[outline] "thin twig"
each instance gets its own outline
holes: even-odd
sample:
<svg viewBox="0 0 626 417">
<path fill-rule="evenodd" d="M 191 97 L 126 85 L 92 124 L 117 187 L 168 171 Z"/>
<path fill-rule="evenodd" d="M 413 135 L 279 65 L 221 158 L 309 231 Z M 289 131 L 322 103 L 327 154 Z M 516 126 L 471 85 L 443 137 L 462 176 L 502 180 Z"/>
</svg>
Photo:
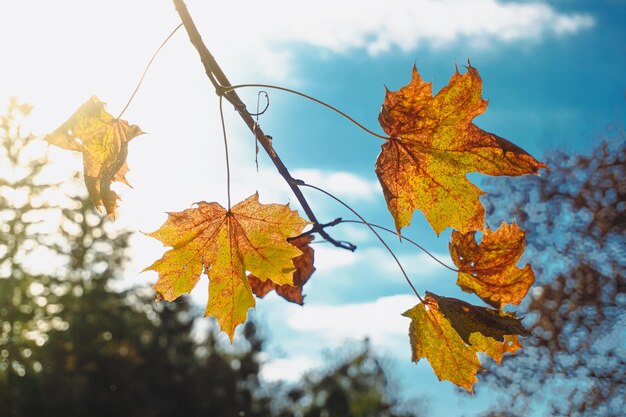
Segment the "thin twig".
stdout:
<svg viewBox="0 0 626 417">
<path fill-rule="evenodd" d="M 337 218 L 332 221 L 327 223 L 317 225 L 320 227 L 323 228 L 330 227 L 334 226 L 343 222 L 343 218 Z M 316 233 L 317 232 L 313 229 L 309 229 L 311 230 L 306 231 L 295 237 L 288 239 L 296 239 Z"/>
<path fill-rule="evenodd" d="M 256 121 L 258 124 L 258 116 L 263 115 L 268 109 L 270 105 L 269 95 L 266 91 L 260 90 L 257 95 L 257 99 L 256 112 L 254 113 L 250 113 L 250 115 L 256 117 Z M 261 94 L 264 94 L 266 100 L 266 104 L 262 110 L 260 110 L 260 98 Z"/>
<path fill-rule="evenodd" d="M 375 137 L 385 140 L 390 140 L 391 138 L 376 133 L 362 125 L 349 115 L 333 106 L 323 101 L 308 95 L 292 89 L 273 85 L 263 84 L 240 84 L 225 88 L 225 92 L 233 91 L 239 88 L 246 88 L 250 87 L 259 88 L 265 88 L 274 89 L 290 93 L 305 98 L 321 105 L 337 113 L 351 122 L 364 131 Z"/>
<path fill-rule="evenodd" d="M 404 236 L 391 229 L 375 224 L 371 223 L 367 224 L 362 221 L 358 220 L 342 220 L 336 224 L 341 223 L 352 223 L 365 224 L 388 232 L 394 235 L 399 236 L 401 240 L 405 240 L 410 243 L 417 247 L 425 253 L 435 261 L 444 267 L 453 272 L 459 273 L 478 274 L 473 276 L 472 278 L 482 282 L 486 282 L 480 278 L 480 274 L 484 273 L 488 273 L 494 268 L 484 268 L 480 269 L 474 267 L 462 269 L 456 269 L 446 264 L 435 256 L 421 245 L 411 239 Z M 335 224 L 331 224 L 334 226 Z"/>
<path fill-rule="evenodd" d="M 436 257 L 430 252 L 422 246 L 416 242 L 411 239 L 404 236 L 405 235 L 400 234 L 399 236 L 401 240 L 404 240 L 412 244 L 421 250 L 435 261 L 444 267 L 454 272 L 462 272 L 451 267 Z M 372 223 L 368 223 L 368 225 L 388 232 L 394 235 L 398 236 L 397 232 L 388 228 Z M 366 224 L 362 221 L 358 220 L 340 220 L 340 223 L 351 223 Z"/>
<path fill-rule="evenodd" d="M 312 228 L 304 232 L 297 236 L 288 239 L 289 241 L 297 239 L 301 237 L 307 236 L 311 235 L 315 233 L 319 233 L 320 229 L 324 229 L 327 227 L 331 227 L 336 225 L 342 223 L 342 218 L 337 218 L 330 222 L 322 224 L 317 224 Z M 349 242 L 343 241 L 339 241 L 348 246 L 351 251 L 357 250 L 357 246 Z M 316 243 L 321 243 L 320 241 Z"/>
<path fill-rule="evenodd" d="M 379 234 L 370 223 L 365 220 L 362 216 L 346 203 L 337 197 L 330 193 L 318 187 L 305 183 L 301 180 L 300 185 L 314 189 L 324 194 L 333 199 L 342 205 L 350 211 L 360 219 L 363 223 L 369 227 L 372 232 L 378 239 L 392 256 L 402 273 L 406 281 L 417 297 L 423 304 L 424 301 L 412 283 L 403 267 L 401 263 L 393 251 Z"/>
<path fill-rule="evenodd" d="M 227 135 L 225 125 L 223 110 L 223 104 L 222 95 L 219 98 L 219 107 L 221 124 L 223 133 L 223 137 L 225 154 L 226 165 L 227 183 L 227 191 L 228 213 L 231 209 L 231 191 L 230 168 L 229 157 Z"/>
<path fill-rule="evenodd" d="M 255 131 L 257 126 L 261 126 L 259 124 L 259 116 L 265 113 L 269 107 L 270 104 L 268 92 L 264 91 L 259 91 L 257 95 L 257 99 L 256 112 L 250 115 L 255 117 Z M 257 174 L 259 171 L 259 166 L 258 157 L 259 149 L 258 140 L 255 134 L 255 163 Z M 266 104 L 263 110 L 260 112 L 260 99 L 262 92 L 265 96 L 266 100 Z"/>
<path fill-rule="evenodd" d="M 319 223 L 307 200 L 300 189 L 299 186 L 273 148 L 271 140 L 262 130 L 247 110 L 245 105 L 235 91 L 225 91 L 232 85 L 204 43 L 183 0 L 172 0 L 187 32 L 191 42 L 197 50 L 207 75 L 218 95 L 223 97 L 233 105 L 243 120 L 262 146 L 265 151 L 293 192 L 305 213 L 315 228 Z M 353 246 L 348 245 L 331 237 L 324 229 L 317 227 L 319 235 L 337 247 L 353 250 Z"/>
<path fill-rule="evenodd" d="M 116 119 L 120 119 L 123 115 L 131 103 L 139 89 L 150 67 L 157 55 L 160 51 L 170 39 L 178 30 L 182 26 L 182 22 L 171 32 L 158 48 L 153 55 L 146 66 L 139 81 L 136 86 L 127 103 Z"/>
</svg>

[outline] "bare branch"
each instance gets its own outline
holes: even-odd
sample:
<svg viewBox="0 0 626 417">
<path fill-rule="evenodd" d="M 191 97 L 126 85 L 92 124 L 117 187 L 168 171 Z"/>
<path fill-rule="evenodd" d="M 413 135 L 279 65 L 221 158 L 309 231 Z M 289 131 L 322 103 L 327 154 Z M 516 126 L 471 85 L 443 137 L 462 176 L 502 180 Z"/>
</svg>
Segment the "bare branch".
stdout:
<svg viewBox="0 0 626 417">
<path fill-rule="evenodd" d="M 299 186 L 298 181 L 294 179 L 274 149 L 270 137 L 263 132 L 252 116 L 247 110 L 245 105 L 236 92 L 231 89 L 232 85 L 204 43 L 195 25 L 183 0 L 173 0 L 175 7 L 188 34 L 191 42 L 197 50 L 208 77 L 216 90 L 216 94 L 230 102 L 235 108 L 250 130 L 254 135 L 289 186 L 299 202 L 308 218 L 313 224 L 313 229 L 325 239 L 337 247 L 353 251 L 355 247 L 351 244 L 333 239 L 320 224 Z"/>
</svg>

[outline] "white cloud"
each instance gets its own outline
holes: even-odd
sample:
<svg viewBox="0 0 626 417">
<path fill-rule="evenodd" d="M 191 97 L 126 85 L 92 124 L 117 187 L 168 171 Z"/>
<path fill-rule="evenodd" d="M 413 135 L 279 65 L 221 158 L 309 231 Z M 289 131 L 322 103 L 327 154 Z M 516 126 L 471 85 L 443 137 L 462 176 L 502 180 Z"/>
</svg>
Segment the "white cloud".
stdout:
<svg viewBox="0 0 626 417">
<path fill-rule="evenodd" d="M 293 382 L 299 380 L 305 372 L 320 367 L 320 361 L 315 357 L 311 355 L 295 355 L 288 358 L 281 358 L 269 361 L 264 363 L 261 369 L 261 378 L 266 381 L 288 381 Z"/>
<path fill-rule="evenodd" d="M 396 295 L 394 296 L 382 297 L 373 302 L 353 304 L 319 306 L 321 305 L 309 305 L 303 309 L 291 309 L 289 314 L 286 318 L 288 326 L 297 331 L 307 333 L 310 337 L 326 339 L 335 345 L 347 339 L 358 340 L 368 337 L 376 347 L 393 353 L 401 357 L 409 355 L 408 332 L 409 320 L 400 315 L 419 302 L 413 295 Z"/>
<path fill-rule="evenodd" d="M 347 198 L 353 200 L 360 200 L 371 201 L 383 194 L 378 181 L 368 181 L 352 173 L 339 171 L 323 171 L 316 169 L 298 169 L 293 172 L 294 178 L 302 179 L 305 182 L 323 189 L 336 196 L 342 198 Z"/>
<path fill-rule="evenodd" d="M 502 43 L 537 41 L 549 36 L 566 36 L 591 28 L 596 22 L 589 13 L 562 12 L 543 2 L 488 0 L 341 0 L 322 0 L 312 3 L 295 2 L 291 0 L 269 0 L 253 2 L 186 0 L 205 41 L 233 80 L 243 80 L 254 74 L 256 79 L 290 80 L 292 86 L 297 83 L 291 71 L 295 46 L 308 45 L 320 51 L 342 53 L 348 50 L 363 50 L 375 55 L 397 48 L 406 52 L 424 45 L 439 47 L 463 41 L 486 46 Z M 170 2 L 112 0 L 101 4 L 76 0 L 60 0 L 53 2 L 23 0 L 19 2 L 0 2 L 0 44 L 5 55 L 16 58 L 3 67 L 0 90 L 9 94 L 17 94 L 38 105 L 47 104 L 52 110 L 49 120 L 64 120 L 68 110 L 94 93 L 94 87 L 119 101 L 106 100 L 115 108 L 120 108 L 153 50 L 179 20 Z M 197 55 L 190 46 L 186 35 L 181 30 L 160 54 L 146 81 L 161 93 L 150 98 L 153 103 L 165 106 L 164 97 L 176 104 L 188 99 L 190 82 L 207 82 L 200 70 Z M 136 30 L 139 15 L 142 29 Z M 159 77 L 170 78 L 158 82 Z"/>
<path fill-rule="evenodd" d="M 352 266 L 359 261 L 359 251 L 353 252 L 346 251 L 346 250 L 328 246 L 323 246 L 315 246 L 315 266 L 318 273 L 322 273 L 332 271 L 338 268 Z"/>
<path fill-rule="evenodd" d="M 230 19 L 217 19 L 202 28 L 211 38 L 227 32 L 230 51 L 252 48 L 254 58 L 248 62 L 244 55 L 242 61 L 258 69 L 266 69 L 268 76 L 283 78 L 288 74 L 291 60 L 290 43 L 303 44 L 338 53 L 353 49 L 363 49 L 373 56 L 397 48 L 405 52 L 426 44 L 436 49 L 465 39 L 475 46 L 488 46 L 498 43 L 536 41 L 549 36 L 565 36 L 590 28 L 596 23 L 592 15 L 581 13 L 562 13 L 542 2 L 506 2 L 499 0 L 391 0 L 383 2 L 378 0 L 320 0 L 314 3 L 303 3 L 290 0 L 267 0 L 247 5 L 249 13 L 241 13 L 241 4 L 236 2 L 208 3 L 192 2 L 193 9 L 222 16 L 237 16 L 237 30 L 233 32 Z"/>
</svg>

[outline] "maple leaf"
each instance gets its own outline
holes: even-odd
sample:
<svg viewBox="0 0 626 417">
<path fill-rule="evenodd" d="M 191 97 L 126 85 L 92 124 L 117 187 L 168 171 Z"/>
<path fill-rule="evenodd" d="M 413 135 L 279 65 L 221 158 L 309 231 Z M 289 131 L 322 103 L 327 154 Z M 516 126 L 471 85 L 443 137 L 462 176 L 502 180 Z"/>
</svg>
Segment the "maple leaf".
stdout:
<svg viewBox="0 0 626 417">
<path fill-rule="evenodd" d="M 128 142 L 135 137 L 144 133 L 137 125 L 130 125 L 127 121 L 115 118 L 105 110 L 105 104 L 93 95 L 64 123 L 52 133 L 45 136 L 45 140 L 52 144 L 68 150 L 82 152 L 84 169 L 85 181 L 90 198 L 100 212 L 103 207 L 109 215 L 114 216 L 117 206 L 118 196 L 111 188 L 111 182 L 116 181 L 129 185 L 125 177 L 128 170 L 126 163 L 128 148 Z"/>
<path fill-rule="evenodd" d="M 517 335 L 529 336 L 530 334 L 514 313 L 505 312 L 483 307 L 476 306 L 455 298 L 446 297 L 426 292 L 427 298 L 436 302 L 438 308 L 465 343 L 474 347 L 476 351 L 483 352 L 490 356 L 499 364 L 502 359 L 504 353 L 513 353 L 522 347 Z"/>
<path fill-rule="evenodd" d="M 293 285 L 287 284 L 280 285 L 268 279 L 264 281 L 252 274 L 248 274 L 248 280 L 253 292 L 257 297 L 262 298 L 273 290 L 282 297 L 288 301 L 301 305 L 303 305 L 304 298 L 302 291 L 304 285 L 315 270 L 314 264 L 314 250 L 309 245 L 313 240 L 313 235 L 309 235 L 290 240 L 290 243 L 302 251 L 302 254 L 292 259 L 296 269 L 293 274 Z"/>
<path fill-rule="evenodd" d="M 503 222 L 498 230 L 493 232 L 487 227 L 479 245 L 475 239 L 475 232 L 461 233 L 453 230 L 449 246 L 449 250 L 453 261 L 459 269 L 457 283 L 464 291 L 475 293 L 488 304 L 501 308 L 506 304 L 519 304 L 522 300 L 534 282 L 534 272 L 528 263 L 522 269 L 516 266 L 524 250 L 525 244 L 525 232 L 515 223 L 509 225 Z"/>
<path fill-rule="evenodd" d="M 388 207 L 394 219 L 397 231 L 408 225 L 416 209 L 421 210 L 437 234 L 449 226 L 461 231 L 482 230 L 484 222 L 484 209 L 479 200 L 484 193 L 466 178 L 466 173 L 477 172 L 490 175 L 502 175 L 513 176 L 534 173 L 546 165 L 537 161 L 525 151 L 505 139 L 485 131 L 473 124 L 472 120 L 486 110 L 487 102 L 482 99 L 482 82 L 476 69 L 469 64 L 465 75 L 455 71 L 448 84 L 432 97 L 432 83 L 424 82 L 414 66 L 411 83 L 395 92 L 387 90 L 379 118 L 382 129 L 391 137 L 382 146 L 376 164 L 376 172 L 380 181 Z"/>
<path fill-rule="evenodd" d="M 412 361 L 417 363 L 422 358 L 426 358 L 440 380 L 447 380 L 472 392 L 472 384 L 477 381 L 476 373 L 481 367 L 476 351 L 466 344 L 439 310 L 434 306 L 429 305 L 427 310 L 425 305 L 421 303 L 402 314 L 411 319 L 409 334 L 412 352 Z"/>
<path fill-rule="evenodd" d="M 172 248 L 145 270 L 157 271 L 160 277 L 154 286 L 158 298 L 170 301 L 192 290 L 204 270 L 209 277 L 209 297 L 205 314 L 216 317 L 221 329 L 227 333 L 232 341 L 236 326 L 244 322 L 249 308 L 255 307 L 255 302 L 246 272 L 268 279 L 279 285 L 292 285 L 295 267 L 292 259 L 302 254 L 301 250 L 287 241 L 288 237 L 299 235 L 308 223 L 286 205 L 259 203 L 258 193 L 235 205 L 229 212 L 217 203 L 199 202 L 197 207 L 178 212 L 168 213 L 168 219 L 157 231 L 148 234 Z"/>
<path fill-rule="evenodd" d="M 427 358 L 439 380 L 448 380 L 472 393 L 472 385 L 477 381 L 476 374 L 481 367 L 477 352 L 484 352 L 500 363 L 504 354 L 508 352 L 512 353 L 521 348 L 517 335 L 529 335 L 519 320 L 512 314 L 482 307 L 475 306 L 457 299 L 439 296 L 427 291 L 425 301 L 402 314 L 411 319 L 409 334 L 412 351 L 412 361 L 417 362 L 422 358 Z"/>
</svg>

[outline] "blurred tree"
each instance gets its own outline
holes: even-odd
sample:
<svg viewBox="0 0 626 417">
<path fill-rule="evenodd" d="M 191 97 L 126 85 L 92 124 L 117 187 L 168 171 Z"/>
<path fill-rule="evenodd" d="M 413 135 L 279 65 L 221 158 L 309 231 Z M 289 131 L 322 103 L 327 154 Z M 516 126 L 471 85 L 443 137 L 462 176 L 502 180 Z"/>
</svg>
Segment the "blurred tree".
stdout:
<svg viewBox="0 0 626 417">
<path fill-rule="evenodd" d="M 259 389 L 257 354 L 263 346 L 251 324 L 244 331 L 247 345 L 234 350 L 223 348 L 218 342 L 214 331 L 192 338 L 192 328 L 197 312 L 192 312 L 186 300 L 156 307 L 148 301 L 152 292 L 139 290 L 114 291 L 112 286 L 122 275 L 127 258 L 128 232 L 117 230 L 108 219 L 96 213 L 87 199 L 77 194 L 76 181 L 52 184 L 45 180 L 50 176 L 46 143 L 32 135 L 24 135 L 17 125 L 21 117 L 28 115 L 30 107 L 12 100 L 7 115 L 0 118 L 0 322 L 0 416 L 168 416 L 180 414 L 191 416 L 266 416 L 269 412 L 269 402 L 255 394 Z"/>
<path fill-rule="evenodd" d="M 11 99 L 8 113 L 0 119 L 0 211 L 0 408 L 12 415 L 21 407 L 15 398 L 18 394 L 18 382 L 24 380 L 33 381 L 33 373 L 42 371 L 42 363 L 32 358 L 33 351 L 44 344 L 47 336 L 43 330 L 53 325 L 50 317 L 54 304 L 49 305 L 42 295 L 44 283 L 48 282 L 48 277 L 28 270 L 25 259 L 47 238 L 32 233 L 32 229 L 37 226 L 37 219 L 30 216 L 48 208 L 40 201 L 46 187 L 36 182 L 46 163 L 45 155 L 37 147 L 33 136 L 23 134 L 15 122 L 30 113 L 31 108 Z M 64 325 L 55 319 L 54 325 L 60 327 Z M 25 384 L 30 389 L 34 389 L 33 384 Z"/>
<path fill-rule="evenodd" d="M 299 417 L 406 417 L 415 416 L 417 408 L 414 404 L 402 403 L 394 393 L 390 385 L 384 368 L 380 360 L 372 352 L 367 339 L 361 349 L 346 356 L 345 351 L 341 360 L 334 359 L 337 363 L 322 371 L 312 372 L 305 375 L 301 383 L 288 389 L 285 403 L 278 416 L 282 417 L 294 416 Z M 404 411 L 410 407 L 412 412 Z"/>
<path fill-rule="evenodd" d="M 506 387 L 507 409 L 519 415 L 528 415 L 533 407 L 549 416 L 622 416 L 626 407 L 626 353 L 623 342 L 626 319 L 626 156 L 626 135 L 623 129 L 617 129 L 588 155 L 570 155 L 556 151 L 545 158 L 550 170 L 546 170 L 539 176 L 503 180 L 490 180 L 490 197 L 486 199 L 490 219 L 496 227 L 502 219 L 514 218 L 526 230 L 527 244 L 526 259 L 532 263 L 537 275 L 536 286 L 522 307 L 536 337 L 527 339 L 528 347 L 519 355 L 505 359 L 503 366 L 491 368 L 487 378 L 496 386 Z"/>
<path fill-rule="evenodd" d="M 308 375 L 297 388 L 284 388 L 281 384 L 263 387 L 260 378 L 262 342 L 253 323 L 246 323 L 243 337 L 233 348 L 218 337 L 214 326 L 193 326 L 203 311 L 195 311 L 183 297 L 172 303 L 151 304 L 154 293 L 146 289 L 118 290 L 127 258 L 129 232 L 116 229 L 109 219 L 96 213 L 75 179 L 52 184 L 46 143 L 32 135 L 24 135 L 18 125 L 20 118 L 29 114 L 30 107 L 13 100 L 6 116 L 0 117 L 0 288 L 0 417 L 61 416 L 86 417 L 158 417 L 162 416 L 263 417 L 275 415 L 381 417 L 401 416 L 393 412 L 401 403 L 388 392 L 387 379 L 378 361 L 367 348 L 318 377 Z"/>
</svg>

